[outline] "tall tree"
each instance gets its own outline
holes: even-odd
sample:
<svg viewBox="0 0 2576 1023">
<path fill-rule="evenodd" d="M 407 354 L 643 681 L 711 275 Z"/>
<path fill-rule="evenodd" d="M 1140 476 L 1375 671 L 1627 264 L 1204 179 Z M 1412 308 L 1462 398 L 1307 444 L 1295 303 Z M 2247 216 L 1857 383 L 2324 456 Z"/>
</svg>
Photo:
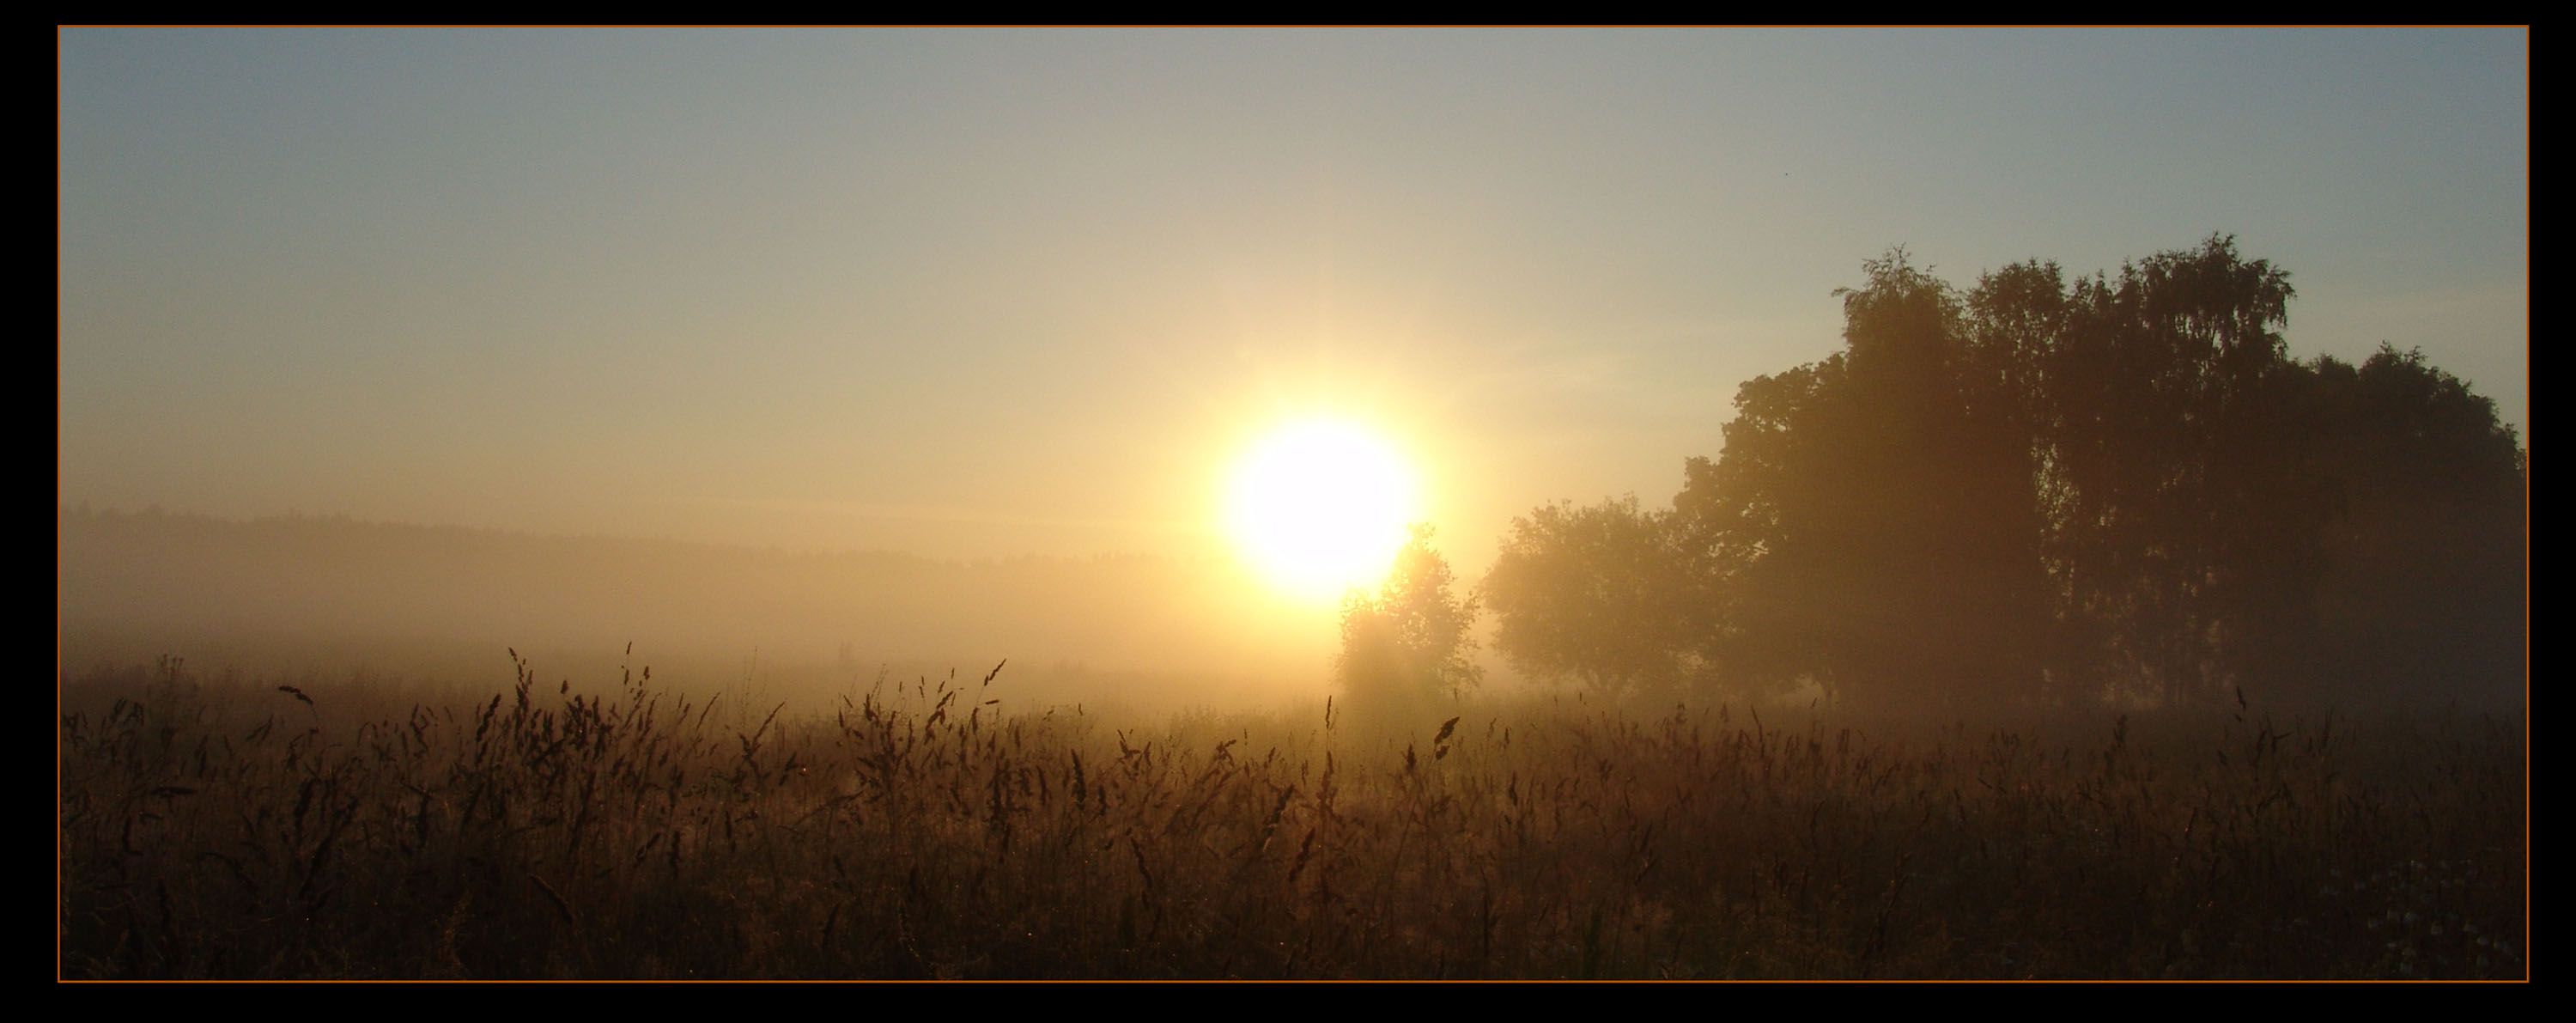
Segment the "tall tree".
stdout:
<svg viewBox="0 0 2576 1023">
<path fill-rule="evenodd" d="M 2218 693 L 2246 671 L 2295 656 L 2292 640 L 2319 565 L 2313 537 L 2329 507 L 2322 492 L 2294 471 L 2298 382 L 2279 334 L 2292 292 L 2286 272 L 2239 256 L 2230 237 L 2213 236 L 2196 249 L 2167 252 L 2124 266 L 2118 276 L 2081 279 L 2060 299 L 2033 286 L 2055 272 L 2026 265 L 2003 278 L 1990 277 L 1976 305 L 1998 325 L 2053 321 L 2052 335 L 2036 346 L 2040 369 L 2035 442 L 2048 511 L 2046 548 L 2063 615 L 2093 640 L 2088 686 L 2171 700 Z"/>
<path fill-rule="evenodd" d="M 1866 285 L 1844 291 L 1847 351 L 1823 362 L 1744 385 L 1718 462 L 1691 466 L 1675 506 L 1690 523 L 1685 532 L 1743 554 L 1747 563 L 1726 587 L 1737 630 L 1731 649 L 1748 672 L 1813 679 L 1838 696 L 1875 703 L 1977 707 L 2036 696 L 2046 608 L 2030 445 L 2022 428 L 2027 400 L 2011 388 L 2022 373 L 1968 331 L 1960 298 L 1898 252 L 1867 264 Z"/>
</svg>

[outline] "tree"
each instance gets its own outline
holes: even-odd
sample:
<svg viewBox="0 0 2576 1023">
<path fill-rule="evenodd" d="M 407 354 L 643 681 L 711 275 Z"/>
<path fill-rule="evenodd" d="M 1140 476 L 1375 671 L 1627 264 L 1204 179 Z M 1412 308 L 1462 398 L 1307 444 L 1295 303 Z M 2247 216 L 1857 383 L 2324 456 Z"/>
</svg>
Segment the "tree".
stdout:
<svg viewBox="0 0 2576 1023">
<path fill-rule="evenodd" d="M 2430 686 L 2456 693 L 2518 682 L 2523 652 L 2525 492 L 2519 450 L 2490 403 L 2450 376 L 2386 347 L 2359 369 L 2330 358 L 2293 362 L 2280 333 L 2293 292 L 2286 271 L 2239 255 L 2231 238 L 2215 234 L 2196 248 L 2166 252 L 2066 286 L 2054 264 L 2025 263 L 1985 276 L 1966 304 L 1988 373 L 2023 395 L 2017 415 L 2033 457 L 2052 622 L 2049 671 L 2071 690 L 2168 702 L 2230 698 L 2238 691 L 2305 700 L 2379 699 Z"/>
<path fill-rule="evenodd" d="M 2308 702 L 2401 699 L 2467 700 L 2492 707 L 2518 699 L 2527 671 L 2527 453 L 2498 418 L 2492 401 L 2472 393 L 2462 381 L 2424 362 L 2421 353 L 2384 346 L 2358 368 L 2324 356 L 2302 369 L 2314 378 L 2317 399 L 2310 426 L 2315 473 L 2329 486 L 2337 511 L 2323 532 L 2324 563 L 2314 600 L 2315 656 L 2304 671 L 2265 680 L 2275 694 Z"/>
<path fill-rule="evenodd" d="M 1670 525 L 1670 513 L 1641 511 L 1634 496 L 1581 508 L 1565 504 L 1542 507 L 1514 523 L 1484 584 L 1484 600 L 1498 615 L 1496 646 L 1519 670 L 1545 679 L 1575 679 L 1603 696 L 1664 698 L 1685 694 L 1706 674 L 1705 646 L 1700 641 L 1715 626 L 1700 573 Z"/>
<path fill-rule="evenodd" d="M 1983 705 L 2035 697 L 2047 627 L 2026 396 L 2014 388 L 2026 376 L 2013 351 L 1991 351 L 1968 326 L 1962 301 L 1944 284 L 1911 265 L 1901 250 L 1866 264 L 1868 283 L 1844 291 L 1846 351 L 1824 361 L 1744 385 L 1718 462 L 1692 462 L 1676 505 L 1701 561 L 1725 574 L 1712 582 L 1732 629 L 1719 648 L 1744 672 L 1775 682 L 1810 679 L 1838 697 L 1886 705 Z"/>
<path fill-rule="evenodd" d="M 1433 712 L 1442 702 L 1455 700 L 1481 682 L 1482 672 L 1472 659 L 1475 646 L 1471 631 L 1478 609 L 1474 598 L 1454 596 L 1452 570 L 1430 545 L 1434 530 L 1428 523 L 1411 526 L 1411 537 L 1375 596 L 1355 588 L 1345 596 L 1341 611 L 1342 650 L 1337 667 L 1338 680 L 1351 712 L 1360 719 L 1401 725 Z"/>
<path fill-rule="evenodd" d="M 1895 253 L 1865 264 L 1866 282 L 1843 292 L 1845 349 L 1823 360 L 1742 384 L 1718 459 L 1691 458 L 1670 511 L 1642 511 L 1633 499 L 1587 508 L 1551 506 L 1517 522 L 1485 591 L 1502 619 L 1497 644 L 1523 668 L 1625 694 L 1816 686 L 1853 703 L 1964 714 L 2011 704 L 2106 699 L 2176 703 L 2253 694 L 2340 702 L 2424 694 L 2495 701 L 2522 680 L 2527 662 L 2527 455 L 2487 401 L 2413 354 L 2386 348 L 2358 368 L 2330 359 L 2292 362 L 2280 334 L 2293 293 L 2287 274 L 2219 236 L 2069 283 L 2055 264 L 2026 261 L 1986 275 L 1963 295 Z"/>
<path fill-rule="evenodd" d="M 2272 672 L 2301 655 L 2297 641 L 2320 564 L 2315 540 L 2331 505 L 2313 477 L 2302 472 L 2301 383 L 2278 332 L 2293 293 L 2286 274 L 2262 260 L 2243 260 L 2229 237 L 2213 236 L 2197 248 L 2162 253 L 2057 291 L 2055 268 L 2028 264 L 1986 279 L 1972 304 L 1995 333 L 2045 325 L 2030 346 L 2038 365 L 2031 443 L 2039 454 L 2048 511 L 2043 542 L 2060 618 L 2087 648 L 2076 658 L 2087 689 L 2172 701 L 2217 696 L 2248 675 Z"/>
</svg>

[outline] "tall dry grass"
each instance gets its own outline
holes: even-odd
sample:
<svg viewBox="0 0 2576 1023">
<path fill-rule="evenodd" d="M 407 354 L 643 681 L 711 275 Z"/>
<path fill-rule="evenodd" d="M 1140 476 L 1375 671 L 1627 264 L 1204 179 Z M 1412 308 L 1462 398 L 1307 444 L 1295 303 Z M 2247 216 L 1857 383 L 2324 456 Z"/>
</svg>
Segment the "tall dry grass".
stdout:
<svg viewBox="0 0 2576 1023">
<path fill-rule="evenodd" d="M 1856 729 L 1813 717 L 1788 726 L 1733 707 L 1644 718 L 1557 704 L 1465 706 L 1444 720 L 1365 730 L 1331 712 L 1116 723 L 1070 708 L 1013 708 L 1000 678 L 880 683 L 822 717 L 678 696 L 637 675 L 598 695 L 543 685 L 523 661 L 513 689 L 483 700 L 376 709 L 366 689 L 198 681 L 173 662 L 141 688 L 68 684 L 60 730 L 60 970 L 66 977 L 1679 978 L 2512 978 L 2525 976 L 2525 760 L 2519 723 L 2483 719 L 2286 723 L 2249 713 L 2204 720 L 2117 719 L 2039 729 Z"/>
</svg>

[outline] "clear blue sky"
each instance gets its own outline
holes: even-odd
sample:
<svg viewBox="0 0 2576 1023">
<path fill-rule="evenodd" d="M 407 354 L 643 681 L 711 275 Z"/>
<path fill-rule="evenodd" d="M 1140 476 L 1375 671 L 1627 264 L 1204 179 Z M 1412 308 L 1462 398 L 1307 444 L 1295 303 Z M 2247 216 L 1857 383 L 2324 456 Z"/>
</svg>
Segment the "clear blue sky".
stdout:
<svg viewBox="0 0 2576 1023">
<path fill-rule="evenodd" d="M 2361 358 L 2383 341 L 2423 351 L 2528 424 L 2529 60 L 2527 30 L 322 30 L 66 29 L 60 38 L 60 489 L 64 502 L 251 516 L 298 510 L 402 521 L 973 556 L 1205 550 L 1225 461 L 1282 415 L 1327 408 L 1377 424 L 1428 469 L 1432 516 L 1471 575 L 1511 517 L 1552 499 L 1669 498 L 1686 455 L 1714 455 L 1736 385 L 1838 348 L 1837 289 L 1898 243 L 1954 282 L 2032 256 L 2084 273 L 2220 233 L 2292 272 L 2291 351 Z"/>
</svg>

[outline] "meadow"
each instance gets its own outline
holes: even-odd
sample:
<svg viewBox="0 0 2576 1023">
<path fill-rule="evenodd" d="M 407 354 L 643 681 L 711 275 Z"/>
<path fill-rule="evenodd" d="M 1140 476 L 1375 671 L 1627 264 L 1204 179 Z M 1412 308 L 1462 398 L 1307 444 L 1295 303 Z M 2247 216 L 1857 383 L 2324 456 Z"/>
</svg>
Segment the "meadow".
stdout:
<svg viewBox="0 0 2576 1023">
<path fill-rule="evenodd" d="M 1425 721 L 1361 722 L 1333 703 L 1273 712 L 1125 720 L 1095 709 L 1022 705 L 1005 666 L 990 675 L 864 681 L 800 707 L 738 691 L 695 696 L 636 671 L 599 686 L 546 677 L 526 661 L 500 693 L 201 676 L 168 659 L 156 667 L 64 679 L 58 720 L 58 971 L 64 978 L 1681 979 L 2517 979 L 2527 977 L 2527 757 L 2523 721 L 2461 712 L 2277 719 L 2258 706 L 1942 726 L 1745 704 L 1646 712 L 1565 699 L 1469 702 Z"/>
</svg>

